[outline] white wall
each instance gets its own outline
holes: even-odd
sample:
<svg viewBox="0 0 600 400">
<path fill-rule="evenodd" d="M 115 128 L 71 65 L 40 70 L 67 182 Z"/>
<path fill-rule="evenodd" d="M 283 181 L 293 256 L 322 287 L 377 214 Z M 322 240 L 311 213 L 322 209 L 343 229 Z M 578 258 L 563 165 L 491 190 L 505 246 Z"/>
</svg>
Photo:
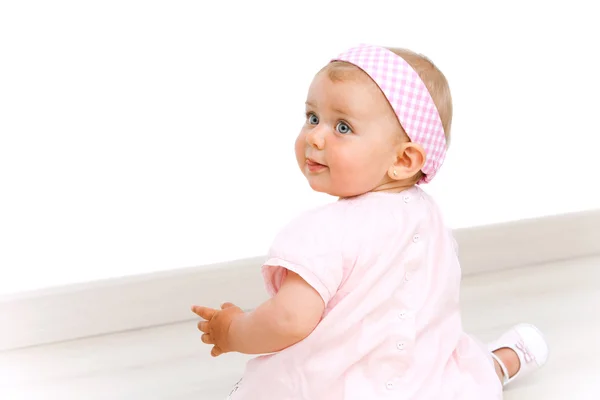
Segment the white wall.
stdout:
<svg viewBox="0 0 600 400">
<path fill-rule="evenodd" d="M 293 156 L 293 141 L 303 122 L 303 104 L 310 78 L 331 57 L 347 47 L 362 42 L 411 48 L 430 56 L 449 78 L 455 101 L 454 138 L 445 168 L 428 190 L 439 198 L 451 227 L 464 227 L 600 207 L 598 176 L 600 65 L 596 41 L 600 34 L 593 2 L 494 2 L 370 1 L 308 1 L 287 2 L 113 1 L 52 1 L 0 3 L 0 293 L 204 264 L 264 254 L 278 228 L 297 212 L 330 199 L 310 192 L 298 171 Z"/>
</svg>

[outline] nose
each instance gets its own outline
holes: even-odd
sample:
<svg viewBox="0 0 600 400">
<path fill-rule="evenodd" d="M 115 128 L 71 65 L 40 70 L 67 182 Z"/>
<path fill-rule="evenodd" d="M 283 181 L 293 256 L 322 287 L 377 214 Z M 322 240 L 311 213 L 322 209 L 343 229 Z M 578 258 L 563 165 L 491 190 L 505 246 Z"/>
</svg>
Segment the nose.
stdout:
<svg viewBox="0 0 600 400">
<path fill-rule="evenodd" d="M 306 137 L 306 141 L 308 145 L 319 150 L 323 150 L 325 143 L 325 134 L 326 136 L 325 127 L 322 125 L 315 127 L 307 133 Z"/>
</svg>

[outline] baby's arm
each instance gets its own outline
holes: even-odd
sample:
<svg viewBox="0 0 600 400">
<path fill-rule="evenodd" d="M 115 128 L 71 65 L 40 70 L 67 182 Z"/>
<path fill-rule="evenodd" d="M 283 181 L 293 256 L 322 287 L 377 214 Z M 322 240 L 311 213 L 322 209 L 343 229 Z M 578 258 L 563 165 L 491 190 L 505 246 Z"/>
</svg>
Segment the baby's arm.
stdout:
<svg viewBox="0 0 600 400">
<path fill-rule="evenodd" d="M 276 294 L 253 311 L 245 313 L 235 306 L 229 305 L 224 306 L 222 310 L 213 310 L 202 307 L 193 307 L 194 312 L 209 321 L 199 323 L 199 329 L 205 333 L 202 339 L 205 343 L 215 345 L 212 352 L 213 356 L 232 351 L 248 354 L 259 354 L 270 353 L 282 350 L 304 339 L 315 329 L 321 318 L 325 307 L 324 302 L 318 292 L 296 273 L 289 271 Z"/>
<path fill-rule="evenodd" d="M 319 293 L 297 274 L 289 271 L 276 295 L 262 304 L 254 311 L 240 316 L 232 321 L 230 336 L 233 347 L 239 352 L 249 354 L 269 353 L 284 349 L 306 338 L 314 329 L 321 319 L 324 309 L 324 303 Z"/>
</svg>

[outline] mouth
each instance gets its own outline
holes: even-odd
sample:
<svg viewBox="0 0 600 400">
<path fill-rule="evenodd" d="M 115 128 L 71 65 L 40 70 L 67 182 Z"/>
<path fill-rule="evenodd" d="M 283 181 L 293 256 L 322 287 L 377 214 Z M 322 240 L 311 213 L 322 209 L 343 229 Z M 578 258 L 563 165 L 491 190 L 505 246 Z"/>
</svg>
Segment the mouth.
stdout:
<svg viewBox="0 0 600 400">
<path fill-rule="evenodd" d="M 327 168 L 328 167 L 315 161 L 310 158 L 306 158 L 306 165 L 309 171 L 314 173 L 315 172 L 319 172 Z"/>
</svg>

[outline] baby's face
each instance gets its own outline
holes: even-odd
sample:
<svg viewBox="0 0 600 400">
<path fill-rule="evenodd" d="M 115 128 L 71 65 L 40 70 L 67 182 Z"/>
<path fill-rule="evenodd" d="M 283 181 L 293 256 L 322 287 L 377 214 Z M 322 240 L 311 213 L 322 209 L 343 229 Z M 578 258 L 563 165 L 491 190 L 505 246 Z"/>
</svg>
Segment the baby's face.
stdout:
<svg viewBox="0 0 600 400">
<path fill-rule="evenodd" d="M 383 94 L 372 80 L 363 72 L 357 69 L 343 79 L 332 81 L 326 68 L 316 75 L 309 89 L 306 105 L 306 121 L 296 141 L 295 147 L 298 164 L 313 190 L 340 197 L 351 197 L 371 191 L 390 182 L 387 171 L 395 163 L 397 147 L 402 140 L 401 128 L 396 116 Z"/>
</svg>

